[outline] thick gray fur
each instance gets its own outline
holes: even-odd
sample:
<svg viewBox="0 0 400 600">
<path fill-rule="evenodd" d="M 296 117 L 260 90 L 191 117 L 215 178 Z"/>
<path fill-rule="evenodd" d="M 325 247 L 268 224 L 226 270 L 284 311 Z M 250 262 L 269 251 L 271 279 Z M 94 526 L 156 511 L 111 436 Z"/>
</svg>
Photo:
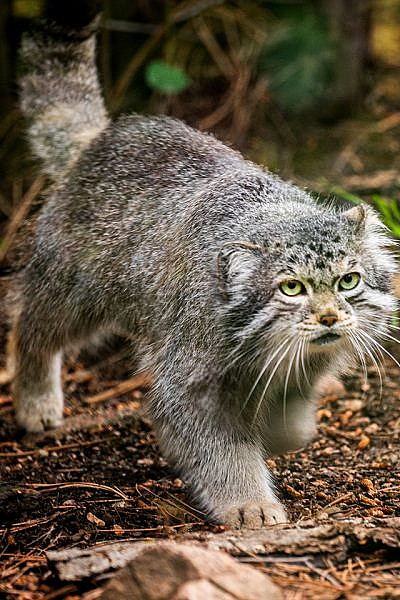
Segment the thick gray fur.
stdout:
<svg viewBox="0 0 400 600">
<path fill-rule="evenodd" d="M 19 282 L 19 296 L 11 341 L 17 420 L 29 432 L 61 424 L 63 407 L 60 371 L 62 349 L 81 344 L 98 333 L 119 333 L 135 339 L 136 353 L 155 378 L 148 404 L 164 455 L 187 482 L 198 503 L 213 519 L 233 525 L 254 527 L 285 520 L 285 510 L 277 498 L 264 459 L 271 454 L 304 445 L 313 436 L 315 387 L 323 374 L 340 371 L 357 357 L 371 355 L 377 360 L 394 305 L 388 282 L 395 267 L 382 226 L 370 208 L 358 208 L 342 213 L 331 207 L 318 205 L 309 194 L 249 162 L 210 135 L 197 132 L 179 121 L 165 117 L 126 116 L 109 125 L 99 89 L 94 62 L 94 39 L 66 43 L 39 36 L 26 36 L 22 52 L 28 70 L 21 81 L 21 106 L 31 121 L 29 133 L 35 153 L 43 159 L 43 169 L 57 181 L 38 221 L 34 253 Z M 306 292 L 293 298 L 282 293 L 280 283 L 290 277 L 304 282 Z M 337 281 L 348 272 L 361 272 L 362 282 L 351 292 L 339 291 Z M 339 340 L 323 346 L 311 341 L 330 331 L 340 334 Z M 338 318 L 331 328 L 318 318 L 333 311 Z"/>
</svg>

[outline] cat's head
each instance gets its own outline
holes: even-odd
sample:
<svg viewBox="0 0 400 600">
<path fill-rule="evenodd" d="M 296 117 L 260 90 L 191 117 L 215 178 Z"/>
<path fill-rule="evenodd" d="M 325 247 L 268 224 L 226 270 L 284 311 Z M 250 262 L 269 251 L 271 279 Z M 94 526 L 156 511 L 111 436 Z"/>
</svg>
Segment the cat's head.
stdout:
<svg viewBox="0 0 400 600">
<path fill-rule="evenodd" d="M 295 218 L 277 220 L 265 238 L 247 242 L 238 241 L 226 245 L 220 254 L 220 267 L 223 272 L 230 325 L 239 343 L 252 343 L 262 361 L 263 347 L 268 355 L 277 348 L 282 349 L 275 357 L 299 355 L 296 361 L 307 357 L 311 361 L 332 352 L 346 356 L 355 355 L 362 362 L 367 358 L 378 361 L 382 353 L 381 345 L 389 335 L 390 320 L 396 305 L 391 289 L 392 276 L 395 270 L 395 261 L 388 247 L 391 242 L 377 216 L 369 207 L 358 206 L 345 212 L 337 213 L 317 207 L 308 213 L 302 212 Z"/>
</svg>

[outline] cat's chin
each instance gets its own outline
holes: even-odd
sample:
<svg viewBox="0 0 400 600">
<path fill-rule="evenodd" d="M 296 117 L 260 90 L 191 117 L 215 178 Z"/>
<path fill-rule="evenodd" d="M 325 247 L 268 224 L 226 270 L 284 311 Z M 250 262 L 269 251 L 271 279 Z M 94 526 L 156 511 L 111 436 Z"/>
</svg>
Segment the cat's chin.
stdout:
<svg viewBox="0 0 400 600">
<path fill-rule="evenodd" d="M 325 351 L 331 351 L 336 348 L 341 341 L 343 341 L 343 337 L 339 334 L 331 332 L 329 332 L 310 341 L 309 346 L 310 350 L 318 352 Z"/>
</svg>

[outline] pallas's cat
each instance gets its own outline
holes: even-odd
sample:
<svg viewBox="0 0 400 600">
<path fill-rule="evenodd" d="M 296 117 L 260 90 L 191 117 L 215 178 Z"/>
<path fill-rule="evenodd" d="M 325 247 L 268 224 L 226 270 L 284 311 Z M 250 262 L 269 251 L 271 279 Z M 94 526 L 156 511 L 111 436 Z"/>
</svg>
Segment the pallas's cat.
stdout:
<svg viewBox="0 0 400 600">
<path fill-rule="evenodd" d="M 234 526 L 257 527 L 286 520 L 285 509 L 277 498 L 265 460 L 270 454 L 303 446 L 314 434 L 315 385 L 326 373 L 338 373 L 356 360 L 378 361 L 395 303 L 389 285 L 395 265 L 384 229 L 371 208 L 359 206 L 343 211 L 316 203 L 307 193 L 251 163 L 214 138 L 171 118 L 130 115 L 109 123 L 100 93 L 95 64 L 95 41 L 90 28 L 76 30 L 47 26 L 25 37 L 21 51 L 26 69 L 21 81 L 21 106 L 29 121 L 29 138 L 46 174 L 53 178 L 54 186 L 38 220 L 32 257 L 19 279 L 11 343 L 17 418 L 20 425 L 33 433 L 62 422 L 63 400 L 60 372 L 63 349 L 81 344 L 97 333 L 120 333 L 132 339 L 143 369 L 150 370 L 154 378 L 148 404 L 163 454 L 189 485 L 193 497 L 213 519 Z"/>
</svg>

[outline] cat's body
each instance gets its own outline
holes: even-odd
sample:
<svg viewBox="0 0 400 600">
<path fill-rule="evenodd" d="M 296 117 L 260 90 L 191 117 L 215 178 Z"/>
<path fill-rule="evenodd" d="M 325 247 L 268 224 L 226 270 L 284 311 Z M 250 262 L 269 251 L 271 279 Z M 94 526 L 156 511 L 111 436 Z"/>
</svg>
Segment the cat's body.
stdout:
<svg viewBox="0 0 400 600">
<path fill-rule="evenodd" d="M 353 359 L 355 330 L 382 339 L 394 304 L 388 284 L 394 265 L 375 215 L 360 207 L 342 214 L 317 204 L 309 195 L 251 163 L 210 136 L 195 131 L 178 121 L 164 117 L 130 116 L 109 125 L 99 95 L 93 60 L 93 39 L 54 40 L 51 33 L 26 39 L 23 54 L 31 69 L 22 81 L 22 106 L 33 122 L 29 131 L 37 154 L 44 158 L 45 170 L 56 178 L 57 184 L 38 220 L 33 256 L 19 281 L 19 298 L 13 333 L 17 421 L 30 432 L 57 425 L 62 421 L 61 352 L 64 348 L 84 342 L 97 332 L 118 333 L 135 339 L 136 353 L 155 379 L 148 403 L 164 454 L 189 484 L 201 507 L 218 521 L 253 527 L 284 520 L 286 512 L 275 496 L 264 458 L 274 452 L 296 448 L 309 440 L 314 431 L 314 388 L 323 373 L 339 371 Z M 362 276 L 352 290 L 339 288 L 354 273 Z M 295 283 L 301 281 L 302 291 L 293 295 Z M 365 353 L 366 335 L 358 347 Z M 47 93 L 57 88 L 56 101 Z M 64 90 L 65 72 L 70 86 Z M 52 142 L 58 151 L 52 156 Z"/>
</svg>

